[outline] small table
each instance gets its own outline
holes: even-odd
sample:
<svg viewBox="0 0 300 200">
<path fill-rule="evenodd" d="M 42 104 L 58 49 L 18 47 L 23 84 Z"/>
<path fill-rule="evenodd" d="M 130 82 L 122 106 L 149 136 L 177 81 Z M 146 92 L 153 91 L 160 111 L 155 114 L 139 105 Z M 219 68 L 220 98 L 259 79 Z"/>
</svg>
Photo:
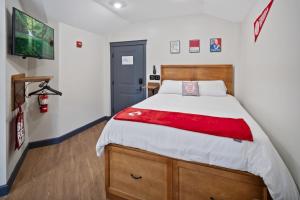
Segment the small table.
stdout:
<svg viewBox="0 0 300 200">
<path fill-rule="evenodd" d="M 148 82 L 147 88 L 148 90 L 148 97 L 150 97 L 156 94 L 157 94 L 158 91 L 160 87 L 160 83 L 152 82 Z"/>
</svg>

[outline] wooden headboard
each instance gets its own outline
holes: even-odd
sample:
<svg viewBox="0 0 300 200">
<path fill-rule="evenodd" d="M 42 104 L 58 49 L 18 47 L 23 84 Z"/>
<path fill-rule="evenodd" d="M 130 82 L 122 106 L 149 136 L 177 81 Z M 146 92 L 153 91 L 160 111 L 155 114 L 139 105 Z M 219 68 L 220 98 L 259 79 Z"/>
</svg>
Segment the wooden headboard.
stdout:
<svg viewBox="0 0 300 200">
<path fill-rule="evenodd" d="M 233 66 L 231 65 L 162 65 L 161 68 L 161 81 L 166 80 L 187 80 L 191 81 L 200 80 L 223 80 L 228 90 L 228 94 L 234 95 L 234 81 Z"/>
</svg>

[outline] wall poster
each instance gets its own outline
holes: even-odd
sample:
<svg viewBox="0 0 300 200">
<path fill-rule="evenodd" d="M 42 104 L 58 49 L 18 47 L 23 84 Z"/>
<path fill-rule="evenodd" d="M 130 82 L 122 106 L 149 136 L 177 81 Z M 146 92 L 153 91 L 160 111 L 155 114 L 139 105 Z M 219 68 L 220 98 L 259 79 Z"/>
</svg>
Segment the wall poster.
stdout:
<svg viewBox="0 0 300 200">
<path fill-rule="evenodd" d="M 175 40 L 177 41 L 170 41 L 170 53 L 173 54 L 179 54 L 180 52 L 180 40 Z"/>
<path fill-rule="evenodd" d="M 200 51 L 200 40 L 198 39 L 194 39 L 196 40 L 190 40 L 189 43 L 189 52 L 192 53 L 199 53 Z"/>
<path fill-rule="evenodd" d="M 222 48 L 222 39 L 220 38 L 213 38 L 211 39 L 210 40 L 210 52 L 221 52 Z"/>
</svg>

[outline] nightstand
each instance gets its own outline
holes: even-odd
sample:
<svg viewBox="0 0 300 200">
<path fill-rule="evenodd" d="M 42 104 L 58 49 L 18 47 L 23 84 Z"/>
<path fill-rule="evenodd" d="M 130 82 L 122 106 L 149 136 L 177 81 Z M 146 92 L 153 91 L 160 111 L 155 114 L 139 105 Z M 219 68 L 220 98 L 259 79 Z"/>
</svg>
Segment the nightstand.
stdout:
<svg viewBox="0 0 300 200">
<path fill-rule="evenodd" d="M 160 84 L 155 82 L 148 82 L 147 88 L 148 90 L 148 97 L 150 97 L 156 94 L 157 94 L 158 91 L 160 87 Z"/>
</svg>

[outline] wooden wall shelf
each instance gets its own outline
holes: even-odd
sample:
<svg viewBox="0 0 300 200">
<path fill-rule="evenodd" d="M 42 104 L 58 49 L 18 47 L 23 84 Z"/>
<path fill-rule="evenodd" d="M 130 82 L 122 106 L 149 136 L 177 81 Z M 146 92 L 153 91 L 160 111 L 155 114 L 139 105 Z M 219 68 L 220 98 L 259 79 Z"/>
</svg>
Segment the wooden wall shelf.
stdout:
<svg viewBox="0 0 300 200">
<path fill-rule="evenodd" d="M 36 76 L 26 77 L 25 74 L 16 74 L 18 75 L 13 75 L 11 78 L 11 108 L 13 112 L 16 108 L 18 108 L 19 103 L 21 105 L 25 103 L 25 83 L 28 82 L 41 82 L 45 81 L 48 82 L 54 77 L 52 76 Z"/>
<path fill-rule="evenodd" d="M 52 76 L 32 76 L 30 77 L 18 77 L 14 78 L 14 82 L 41 82 L 45 81 L 48 82 L 54 77 Z"/>
</svg>

